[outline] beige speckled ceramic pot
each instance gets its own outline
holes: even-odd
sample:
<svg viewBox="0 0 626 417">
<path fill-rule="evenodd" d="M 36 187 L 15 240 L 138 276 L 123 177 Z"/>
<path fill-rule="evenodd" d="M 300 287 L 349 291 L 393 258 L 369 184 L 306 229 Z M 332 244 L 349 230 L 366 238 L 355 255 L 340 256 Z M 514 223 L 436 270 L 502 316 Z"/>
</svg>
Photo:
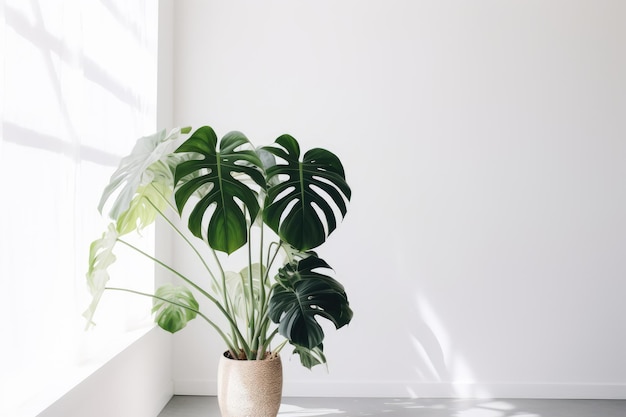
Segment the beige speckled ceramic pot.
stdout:
<svg viewBox="0 0 626 417">
<path fill-rule="evenodd" d="M 280 406 L 282 394 L 282 365 L 280 356 L 264 360 L 235 360 L 228 358 L 226 352 L 220 359 L 218 367 L 218 402 L 222 417 L 276 417 Z"/>
</svg>

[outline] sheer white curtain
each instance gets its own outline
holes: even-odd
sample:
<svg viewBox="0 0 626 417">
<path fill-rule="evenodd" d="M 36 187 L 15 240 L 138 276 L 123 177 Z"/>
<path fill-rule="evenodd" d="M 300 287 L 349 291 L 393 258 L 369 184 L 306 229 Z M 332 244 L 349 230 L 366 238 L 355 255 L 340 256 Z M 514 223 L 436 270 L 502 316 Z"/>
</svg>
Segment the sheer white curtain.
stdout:
<svg viewBox="0 0 626 417">
<path fill-rule="evenodd" d="M 102 308 L 96 316 L 97 329 L 86 334 L 81 314 L 90 301 L 85 282 L 89 243 L 104 233 L 106 222 L 96 209 L 101 192 L 122 155 L 131 149 L 135 138 L 156 131 L 156 82 L 157 2 L 153 0 L 4 0 L 0 16 L 0 173 L 2 181 L 0 192 L 0 312 L 2 339 L 0 346 L 0 392 L 13 392 L 21 386 L 34 386 L 88 357 L 89 339 L 100 333 L 123 331 L 146 319 L 149 308 L 133 301 L 132 306 L 124 307 L 124 295 L 117 298 L 104 295 Z M 130 261 L 117 265 L 117 273 L 137 279 L 138 289 L 152 284 L 152 264 Z"/>
</svg>

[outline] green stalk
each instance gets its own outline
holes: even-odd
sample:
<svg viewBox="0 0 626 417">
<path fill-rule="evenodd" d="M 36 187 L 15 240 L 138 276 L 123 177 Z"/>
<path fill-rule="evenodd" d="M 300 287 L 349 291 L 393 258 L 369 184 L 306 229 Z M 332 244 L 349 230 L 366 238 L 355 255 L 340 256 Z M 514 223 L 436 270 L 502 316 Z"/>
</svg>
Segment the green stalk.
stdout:
<svg viewBox="0 0 626 417">
<path fill-rule="evenodd" d="M 256 329 L 259 329 L 253 332 L 253 339 L 256 345 L 257 356 L 257 360 L 264 359 L 266 347 L 264 338 L 265 334 L 264 324 L 262 318 L 262 313 L 265 301 L 265 280 L 263 270 L 264 239 L 264 226 L 262 223 L 260 228 L 259 255 L 259 273 L 262 274 L 259 278 L 259 310 L 257 316 L 258 321 Z"/>
<path fill-rule="evenodd" d="M 269 304 L 271 297 L 272 288 L 270 287 L 269 293 L 264 293 L 264 299 L 261 305 L 260 315 L 263 326 L 262 333 L 264 349 L 265 349 L 269 346 L 269 342 L 266 336 L 269 328 L 270 322 L 268 314 Z M 282 245 L 282 241 L 279 241 L 279 243 L 271 242 L 268 248 L 268 254 L 267 265 L 265 273 L 263 277 L 263 287 L 265 290 L 265 285 L 269 285 L 269 277 L 270 271 Z M 277 245 L 273 255 L 270 256 L 271 249 L 273 245 Z"/>
<path fill-rule="evenodd" d="M 246 358 L 249 358 L 251 354 L 251 350 L 248 343 L 239 329 L 236 316 L 233 312 L 232 301 L 228 294 L 226 282 L 226 275 L 223 267 L 216 252 L 213 248 L 210 248 L 212 254 L 221 274 L 221 286 L 217 285 L 220 289 L 227 314 L 233 319 L 230 320 L 231 332 L 240 340 L 242 347 L 240 350 L 238 347 L 238 352 L 244 351 Z M 240 357 L 238 355 L 234 357 Z"/>
<path fill-rule="evenodd" d="M 277 248 L 271 258 L 269 253 L 270 249 L 268 248 L 268 262 L 264 276 L 261 278 L 264 298 L 260 304 L 261 307 L 259 313 L 259 322 L 264 324 L 258 328 L 258 330 L 254 337 L 256 339 L 263 338 L 263 349 L 265 349 L 269 344 L 267 340 L 264 336 L 267 332 L 269 325 L 268 308 L 269 310 L 269 301 L 271 292 L 270 288 L 270 294 L 266 294 L 264 290 L 265 284 L 269 279 L 270 270 L 282 246 L 282 240 L 277 244 Z M 272 242 L 269 248 L 276 243 Z"/>
<path fill-rule="evenodd" d="M 176 275 L 197 290 L 203 295 L 213 302 L 226 318 L 235 332 L 235 336 L 239 338 L 243 345 L 243 350 L 250 351 L 245 340 L 239 331 L 232 317 L 225 309 L 220 302 L 199 286 L 189 279 L 168 265 L 159 260 L 154 257 L 122 239 L 119 238 L 116 240 L 122 243 L 141 254 L 150 259 L 154 262 Z"/>
<path fill-rule="evenodd" d="M 286 344 L 287 344 L 288 340 L 286 339 L 282 342 L 272 351 L 271 356 L 272 358 L 277 356 Z M 276 335 L 274 333 L 274 335 L 272 337 Z"/>
<path fill-rule="evenodd" d="M 270 346 L 271 340 L 267 337 L 267 333 L 271 322 L 266 314 L 262 320 L 259 326 L 261 328 L 261 332 L 262 342 L 257 354 L 257 359 L 264 358 L 267 351 Z"/>
<path fill-rule="evenodd" d="M 232 303 L 227 295 L 225 281 L 225 273 L 214 249 L 209 247 L 213 255 L 215 261 L 220 271 L 222 279 L 222 285 L 220 286 L 213 272 L 195 246 L 176 226 L 165 214 L 154 205 L 151 200 L 147 199 L 152 206 L 170 226 L 184 240 L 197 256 L 209 274 L 216 288 L 220 289 L 223 297 L 224 305 L 227 316 L 231 317 L 230 324 L 232 334 L 234 338 L 239 338 L 243 345 L 246 345 L 245 341 L 238 331 L 238 327 L 236 322 L 236 318 L 232 313 Z M 170 200 L 163 195 L 157 188 L 152 185 L 155 190 L 175 213 L 178 210 L 171 204 Z M 241 350 L 236 345 L 237 351 Z M 235 355 L 232 357 L 236 357 L 240 355 Z"/>
<path fill-rule="evenodd" d="M 150 199 L 146 199 L 149 203 L 160 215 L 180 237 L 184 240 L 193 251 L 199 259 L 211 277 L 215 285 L 217 286 L 217 281 L 212 271 L 204 259 L 195 246 L 176 226 Z M 161 194 L 159 190 L 151 184 L 155 190 L 164 200 L 172 210 L 176 211 L 176 209 L 166 197 Z"/>
<path fill-rule="evenodd" d="M 200 311 L 192 308 L 183 304 L 179 303 L 159 297 L 153 294 L 150 294 L 134 290 L 124 288 L 112 287 L 105 287 L 105 290 L 109 290 L 120 291 L 131 293 L 148 297 L 166 302 L 170 304 L 178 306 L 185 309 L 193 312 L 204 319 L 210 325 L 214 328 L 226 344 L 229 351 L 234 356 L 235 349 L 228 337 L 223 332 L 216 324 Z"/>
<path fill-rule="evenodd" d="M 250 307 L 248 314 L 248 337 L 250 338 L 251 348 L 252 352 L 258 350 L 258 340 L 255 336 L 256 333 L 255 328 L 255 319 L 254 296 L 254 288 L 252 264 L 252 250 L 251 233 L 253 225 L 251 221 L 251 225 L 248 230 L 248 275 L 249 295 L 249 299 Z M 262 265 L 260 265 L 261 271 L 262 269 Z"/>
<path fill-rule="evenodd" d="M 272 352 L 272 356 L 277 356 L 279 353 L 287 343 L 289 341 L 286 339 L 278 345 Z M 268 345 L 272 341 L 275 336 L 278 335 L 278 328 L 276 328 L 270 335 L 268 338 Z"/>
<path fill-rule="evenodd" d="M 220 263 L 220 268 L 222 272 L 222 289 L 224 302 L 226 310 L 230 316 L 234 318 L 231 319 L 231 330 L 235 333 L 241 335 L 238 327 L 236 322 L 236 318 L 232 313 L 231 307 L 232 301 L 230 301 L 227 293 L 226 280 L 224 271 Z M 221 160 L 218 155 L 216 159 L 217 167 L 217 176 L 222 179 L 223 176 L 222 171 Z M 245 355 L 249 358 L 250 350 L 248 344 L 242 336 L 241 336 L 241 340 Z M 219 261 L 215 252 L 211 247 L 213 254 L 219 265 Z"/>
</svg>

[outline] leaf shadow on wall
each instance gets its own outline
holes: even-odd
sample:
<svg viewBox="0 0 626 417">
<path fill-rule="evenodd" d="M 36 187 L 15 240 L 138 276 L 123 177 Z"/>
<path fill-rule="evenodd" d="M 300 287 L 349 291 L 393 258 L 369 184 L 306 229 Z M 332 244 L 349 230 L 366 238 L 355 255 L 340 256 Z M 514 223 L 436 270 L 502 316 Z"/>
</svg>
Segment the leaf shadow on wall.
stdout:
<svg viewBox="0 0 626 417">
<path fill-rule="evenodd" d="M 423 297 L 418 296 L 416 303 L 416 311 L 411 316 L 411 327 L 409 331 L 409 337 L 416 354 L 415 359 L 414 369 L 420 381 L 425 382 L 439 383 L 451 381 L 451 375 L 446 362 L 446 356 L 442 343 L 449 344 L 449 336 L 438 317 L 434 314 L 434 310 L 430 306 Z M 413 398 L 421 396 L 419 392 L 415 392 L 411 387 L 407 387 L 407 392 L 408 396 Z"/>
</svg>

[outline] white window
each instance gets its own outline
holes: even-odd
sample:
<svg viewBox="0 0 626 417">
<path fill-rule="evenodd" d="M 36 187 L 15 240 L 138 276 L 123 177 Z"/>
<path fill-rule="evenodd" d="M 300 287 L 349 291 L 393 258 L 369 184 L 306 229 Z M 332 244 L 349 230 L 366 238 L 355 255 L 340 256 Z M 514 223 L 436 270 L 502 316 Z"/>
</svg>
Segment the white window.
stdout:
<svg viewBox="0 0 626 417">
<path fill-rule="evenodd" d="M 89 244 L 106 230 L 107 220 L 96 211 L 100 195 L 121 156 L 129 152 L 136 138 L 156 131 L 156 84 L 157 2 L 149 0 L 6 0 L 1 3 L 0 24 L 0 174 L 2 181 L 0 205 L 0 316 L 2 339 L 0 346 L 0 391 L 11 396 L 13 401 L 27 400 L 40 384 L 47 384 L 51 375 L 58 381 L 62 369 L 78 365 L 90 357 L 90 338 L 134 328 L 148 319 L 150 299 L 146 300 L 147 306 L 138 304 L 136 298 L 124 307 L 125 297 L 106 294 L 95 318 L 97 325 L 94 331 L 84 332 L 85 321 L 81 314 L 91 300 L 85 282 Z M 112 278 L 120 274 L 135 278 L 138 290 L 153 285 L 153 265 L 136 262 L 136 258 L 111 270 Z M 102 346 L 101 338 L 92 346 Z M 29 388 L 26 392 L 19 392 L 22 386 Z"/>
</svg>

